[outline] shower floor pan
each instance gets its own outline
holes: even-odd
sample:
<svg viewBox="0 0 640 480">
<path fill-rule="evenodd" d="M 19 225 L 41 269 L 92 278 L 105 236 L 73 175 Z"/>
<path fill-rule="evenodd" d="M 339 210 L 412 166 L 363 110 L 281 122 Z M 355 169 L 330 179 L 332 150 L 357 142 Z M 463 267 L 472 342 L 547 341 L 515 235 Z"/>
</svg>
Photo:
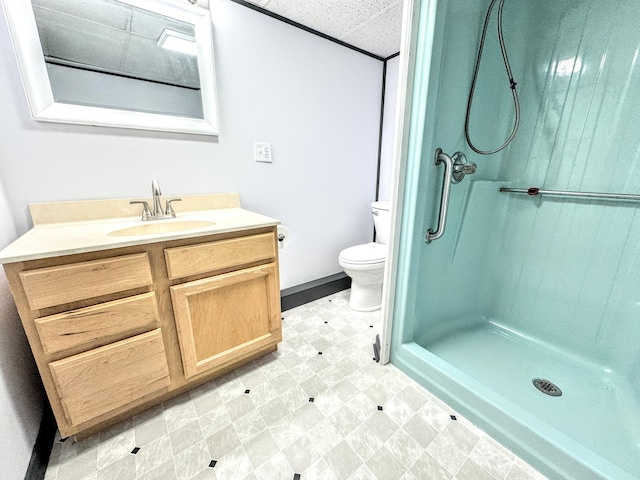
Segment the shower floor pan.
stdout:
<svg viewBox="0 0 640 480">
<path fill-rule="evenodd" d="M 539 431 L 541 436 L 553 446 L 579 458 L 578 463 L 588 464 L 586 470 L 574 476 L 582 480 L 606 478 L 624 479 L 640 479 L 640 402 L 638 391 L 633 389 L 623 372 L 614 372 L 603 366 L 569 354 L 556 347 L 526 336 L 490 321 L 485 321 L 441 335 L 434 342 L 423 341 L 418 345 L 413 343 L 413 348 L 421 347 L 451 367 L 440 367 L 447 374 L 442 377 L 455 378 L 457 370 L 459 383 L 471 389 L 476 382 L 497 395 L 485 395 L 494 399 L 493 404 L 515 419 L 526 417 L 527 428 Z M 547 380 L 560 389 L 561 396 L 552 396 L 539 390 L 531 381 L 537 378 Z M 452 397 L 463 406 L 473 397 L 453 393 Z M 562 464 L 545 469 L 551 477 L 562 469 Z M 557 478 L 574 478 L 568 466 L 569 471 L 559 474 Z M 445 381 L 439 388 L 449 390 Z M 513 436 L 512 432 L 503 432 L 508 437 Z M 539 458 L 530 460 L 535 465 Z M 474 381 L 463 382 L 465 377 Z"/>
</svg>

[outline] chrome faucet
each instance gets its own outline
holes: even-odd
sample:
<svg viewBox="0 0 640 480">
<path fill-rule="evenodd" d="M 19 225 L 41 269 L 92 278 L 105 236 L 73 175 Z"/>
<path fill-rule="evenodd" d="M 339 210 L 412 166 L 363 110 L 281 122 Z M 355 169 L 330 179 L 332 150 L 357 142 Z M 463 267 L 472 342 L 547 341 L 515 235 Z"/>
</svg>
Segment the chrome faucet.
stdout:
<svg viewBox="0 0 640 480">
<path fill-rule="evenodd" d="M 142 204 L 143 206 L 142 221 L 155 220 L 174 218 L 177 217 L 171 203 L 177 201 L 181 201 L 181 198 L 167 199 L 164 211 L 161 205 L 160 197 L 162 194 L 157 180 L 152 180 L 152 192 L 153 210 L 150 209 L 147 201 L 131 201 L 130 204 Z"/>
<path fill-rule="evenodd" d="M 165 214 L 162 208 L 160 201 L 160 197 L 162 194 L 157 180 L 152 180 L 152 188 L 153 208 L 152 215 L 155 217 L 164 216 Z"/>
</svg>

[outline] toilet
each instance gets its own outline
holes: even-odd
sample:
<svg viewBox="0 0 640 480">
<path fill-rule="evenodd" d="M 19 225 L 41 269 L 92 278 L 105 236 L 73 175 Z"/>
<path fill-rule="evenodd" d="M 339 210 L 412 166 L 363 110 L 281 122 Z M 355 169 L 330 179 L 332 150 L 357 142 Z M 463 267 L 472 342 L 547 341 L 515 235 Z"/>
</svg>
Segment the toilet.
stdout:
<svg viewBox="0 0 640 480">
<path fill-rule="evenodd" d="M 346 248 L 339 253 L 339 263 L 347 275 L 352 278 L 349 305 L 353 310 L 365 312 L 377 310 L 381 307 L 383 279 L 390 231 L 390 203 L 385 201 L 372 202 L 372 211 L 377 241 Z"/>
</svg>

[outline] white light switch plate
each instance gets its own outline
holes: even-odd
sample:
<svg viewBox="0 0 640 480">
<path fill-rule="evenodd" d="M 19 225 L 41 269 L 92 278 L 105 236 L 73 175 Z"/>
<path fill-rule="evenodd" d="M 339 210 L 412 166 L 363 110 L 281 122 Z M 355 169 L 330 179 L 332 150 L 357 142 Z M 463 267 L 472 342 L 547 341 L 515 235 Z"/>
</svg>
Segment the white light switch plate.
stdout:
<svg viewBox="0 0 640 480">
<path fill-rule="evenodd" d="M 272 148 L 270 143 L 260 143 L 256 142 L 254 145 L 254 160 L 257 162 L 272 163 Z"/>
</svg>

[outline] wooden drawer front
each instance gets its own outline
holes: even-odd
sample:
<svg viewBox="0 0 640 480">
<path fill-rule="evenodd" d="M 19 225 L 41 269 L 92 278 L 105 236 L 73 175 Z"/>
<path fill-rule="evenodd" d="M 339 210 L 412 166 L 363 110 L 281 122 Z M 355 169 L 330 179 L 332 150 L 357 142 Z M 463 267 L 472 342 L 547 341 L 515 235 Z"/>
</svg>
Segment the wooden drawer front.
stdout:
<svg viewBox="0 0 640 480">
<path fill-rule="evenodd" d="M 276 264 L 268 264 L 199 280 L 171 287 L 171 292 L 184 370 L 187 378 L 219 367 L 234 360 L 237 360 L 269 344 L 275 344 L 281 340 L 280 303 Z"/>
<path fill-rule="evenodd" d="M 157 328 L 159 316 L 154 292 L 148 293 L 59 314 L 41 318 L 35 320 L 36 325 L 45 354 L 50 354 L 85 345 L 89 348 L 95 348 L 146 331 Z"/>
<path fill-rule="evenodd" d="M 34 310 L 118 292 L 149 285 L 152 283 L 152 278 L 148 258 L 146 253 L 137 254 L 39 269 L 21 272 L 20 277 L 31 309 Z"/>
<path fill-rule="evenodd" d="M 159 329 L 48 364 L 68 420 L 73 425 L 77 425 L 169 386 L 169 376 L 163 341 L 160 329 Z"/>
<path fill-rule="evenodd" d="M 274 234 L 268 233 L 184 247 L 165 249 L 165 255 L 169 278 L 174 279 L 246 264 L 263 260 L 274 259 L 276 255 Z"/>
</svg>

